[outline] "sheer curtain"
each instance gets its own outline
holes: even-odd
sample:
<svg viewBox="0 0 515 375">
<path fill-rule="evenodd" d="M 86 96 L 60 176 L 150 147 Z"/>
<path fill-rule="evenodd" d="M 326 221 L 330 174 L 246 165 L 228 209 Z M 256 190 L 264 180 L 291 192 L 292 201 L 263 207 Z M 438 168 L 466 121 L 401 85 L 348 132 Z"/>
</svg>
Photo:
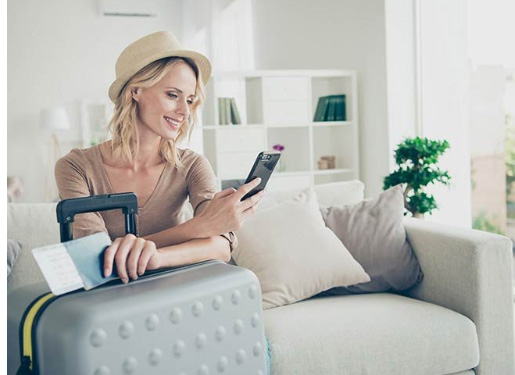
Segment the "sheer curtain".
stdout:
<svg viewBox="0 0 515 375">
<path fill-rule="evenodd" d="M 223 71 L 234 70 L 251 70 L 255 68 L 254 55 L 253 23 L 252 0 L 231 0 L 229 1 L 216 1 L 218 8 L 215 13 L 213 18 L 215 29 L 214 35 L 216 36 L 214 43 L 216 68 Z"/>
<path fill-rule="evenodd" d="M 211 61 L 214 74 L 221 71 L 248 70 L 255 69 L 253 28 L 254 30 L 253 0 L 182 0 L 182 33 L 181 40 L 186 48 L 195 50 L 206 55 Z M 193 130 L 188 147 L 203 154 L 203 133 L 201 128 L 197 126 Z M 246 118 L 243 103 L 236 102 L 241 110 L 242 119 Z M 222 87 L 218 87 L 217 95 L 221 96 L 225 95 Z M 208 84 L 207 95 L 215 95 Z M 200 112 L 200 123 L 204 122 Z M 234 92 L 233 86 L 229 92 Z"/>
<path fill-rule="evenodd" d="M 254 53 L 254 32 L 253 0 L 203 0 L 191 1 L 183 0 L 183 38 L 185 45 L 200 52 L 205 53 L 211 60 L 214 71 L 251 70 L 255 68 Z"/>
</svg>

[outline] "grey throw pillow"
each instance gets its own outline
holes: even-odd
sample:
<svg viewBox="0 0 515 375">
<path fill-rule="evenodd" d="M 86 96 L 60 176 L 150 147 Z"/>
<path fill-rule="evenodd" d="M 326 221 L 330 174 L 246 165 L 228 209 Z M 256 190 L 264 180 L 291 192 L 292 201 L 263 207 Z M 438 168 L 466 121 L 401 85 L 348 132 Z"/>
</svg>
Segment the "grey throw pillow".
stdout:
<svg viewBox="0 0 515 375">
<path fill-rule="evenodd" d="M 17 241 L 9 239 L 7 241 L 7 276 L 9 276 L 13 266 L 21 251 L 21 244 Z"/>
<path fill-rule="evenodd" d="M 326 224 L 338 237 L 356 260 L 360 263 L 371 278 L 371 282 L 345 287 L 332 288 L 327 294 L 363 293 L 370 292 L 399 291 L 404 290 L 413 286 L 422 279 L 423 275 L 417 259 L 407 239 L 403 223 L 404 210 L 403 193 L 403 188 L 399 185 L 382 192 L 376 199 L 363 201 L 356 205 L 323 207 L 321 211 Z"/>
</svg>

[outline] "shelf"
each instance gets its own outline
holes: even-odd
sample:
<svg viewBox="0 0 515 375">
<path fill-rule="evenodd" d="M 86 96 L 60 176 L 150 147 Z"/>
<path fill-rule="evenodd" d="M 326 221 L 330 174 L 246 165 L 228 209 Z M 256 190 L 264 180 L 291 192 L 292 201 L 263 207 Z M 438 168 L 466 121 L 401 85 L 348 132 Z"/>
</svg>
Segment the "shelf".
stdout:
<svg viewBox="0 0 515 375">
<path fill-rule="evenodd" d="M 294 128 L 269 128 L 266 135 L 266 149 L 271 150 L 278 144 L 283 145 L 284 149 L 281 153 L 280 163 L 284 166 L 284 171 L 289 172 L 297 172 L 310 171 L 312 162 L 310 155 L 311 141 L 310 132 L 308 127 L 298 127 Z"/>
<path fill-rule="evenodd" d="M 344 169 L 336 169 L 318 170 L 314 171 L 314 174 L 317 175 L 327 175 L 345 173 L 351 173 L 355 170 L 348 168 Z"/>
<path fill-rule="evenodd" d="M 219 149 L 218 154 L 222 156 L 231 155 L 238 154 L 236 153 L 243 154 L 252 154 L 256 156 L 261 152 L 264 151 L 263 148 L 258 148 L 260 149 L 255 149 L 251 150 L 251 149 L 245 151 L 241 151 L 237 150 L 238 151 L 228 150 L 220 150 Z M 251 164 L 249 167 L 250 168 Z"/>
<path fill-rule="evenodd" d="M 280 70 L 259 70 L 255 71 L 214 71 L 212 75 L 218 79 L 238 79 L 251 78 L 274 77 L 292 77 L 305 76 L 317 78 L 329 78 L 352 77 L 356 75 L 355 71 L 349 70 L 294 70 L 290 71 Z"/>
<path fill-rule="evenodd" d="M 357 77 L 355 71 L 345 70 L 270 70 L 268 71 L 244 71 L 216 72 L 207 93 L 203 116 L 205 126 L 201 127 L 203 134 L 205 155 L 214 167 L 215 174 L 222 180 L 245 179 L 259 149 L 270 150 L 278 143 L 285 147 L 281 157 L 282 168 L 274 172 L 271 182 L 275 189 L 335 182 L 359 178 L 359 152 L 357 100 Z M 330 95 L 346 95 L 346 114 L 345 121 L 313 121 L 320 98 Z M 218 125 L 219 109 L 218 98 L 225 97 L 234 98 L 243 124 L 233 125 Z M 337 169 L 318 170 L 318 160 L 327 156 L 334 156 Z"/>
<path fill-rule="evenodd" d="M 322 121 L 318 122 L 313 122 L 279 125 L 281 124 L 249 124 L 227 125 L 207 125 L 200 127 L 205 130 L 222 129 L 238 129 L 261 128 L 267 128 L 271 129 L 282 128 L 280 129 L 311 127 L 315 128 L 338 127 L 350 127 L 353 125 L 352 121 Z"/>
<path fill-rule="evenodd" d="M 314 122 L 309 125 L 313 127 L 313 128 L 330 127 L 335 127 L 346 126 L 351 127 L 352 125 L 352 121 L 321 121 L 319 122 Z"/>
<path fill-rule="evenodd" d="M 308 175 L 312 172 L 307 171 L 285 172 L 275 172 L 274 170 L 273 175 L 273 176 L 280 177 L 287 177 L 304 176 Z"/>
<path fill-rule="evenodd" d="M 201 128 L 206 130 L 225 129 L 250 129 L 257 128 L 261 129 L 265 126 L 262 124 L 239 124 L 237 125 L 207 125 L 201 126 Z"/>
<path fill-rule="evenodd" d="M 272 128 L 279 129 L 298 128 L 307 128 L 312 125 L 308 124 L 289 124 L 281 125 L 277 124 L 273 124 L 271 125 L 265 125 L 266 128 L 274 129 Z"/>
<path fill-rule="evenodd" d="M 328 175 L 344 173 L 351 173 L 355 171 L 352 169 L 349 168 L 345 169 L 336 169 L 326 170 L 306 171 L 285 172 L 281 172 L 275 171 L 273 172 L 272 176 L 277 177 L 289 177 L 304 176 L 308 176 L 312 174 L 317 175 Z M 232 176 L 228 175 L 221 178 L 223 180 L 237 179 L 241 179 L 241 176 Z"/>
<path fill-rule="evenodd" d="M 281 128 L 285 129 L 289 128 L 308 127 L 318 128 L 333 127 L 337 127 L 346 126 L 351 127 L 353 122 L 349 121 L 333 121 L 331 122 L 325 121 L 323 122 L 310 122 L 303 124 L 299 123 L 295 124 L 289 124 L 279 125 L 275 124 L 269 125 L 263 125 L 267 128 Z"/>
</svg>

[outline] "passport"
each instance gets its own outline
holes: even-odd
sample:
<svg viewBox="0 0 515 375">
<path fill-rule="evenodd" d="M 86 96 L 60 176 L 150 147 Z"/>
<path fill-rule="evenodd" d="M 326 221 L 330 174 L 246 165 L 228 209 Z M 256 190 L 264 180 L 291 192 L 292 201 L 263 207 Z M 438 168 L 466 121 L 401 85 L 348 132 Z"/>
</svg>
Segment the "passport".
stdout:
<svg viewBox="0 0 515 375">
<path fill-rule="evenodd" d="M 37 248 L 32 250 L 33 255 L 45 278 L 53 294 L 58 295 L 66 293 L 82 288 L 89 290 L 110 281 L 118 278 L 115 269 L 109 277 L 103 277 L 104 250 L 112 243 L 110 237 L 104 232 L 100 232 L 92 235 L 69 241 L 62 243 Z"/>
</svg>

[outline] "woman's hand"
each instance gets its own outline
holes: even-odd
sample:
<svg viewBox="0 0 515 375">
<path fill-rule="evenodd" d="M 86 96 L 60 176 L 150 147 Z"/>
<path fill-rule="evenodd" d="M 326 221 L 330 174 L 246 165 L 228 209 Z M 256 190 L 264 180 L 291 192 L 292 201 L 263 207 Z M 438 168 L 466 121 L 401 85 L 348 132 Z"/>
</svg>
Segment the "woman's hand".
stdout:
<svg viewBox="0 0 515 375">
<path fill-rule="evenodd" d="M 154 243 L 131 234 L 128 234 L 124 237 L 116 238 L 110 246 L 104 251 L 104 273 L 106 278 L 111 275 L 113 268 L 113 264 L 116 264 L 118 275 L 125 284 L 129 281 L 129 277 L 134 280 L 144 274 L 145 270 L 159 268 L 160 264 L 159 258 L 159 254 Z"/>
<path fill-rule="evenodd" d="M 197 215 L 197 218 L 202 221 L 203 232 L 208 236 L 214 236 L 240 229 L 245 219 L 254 213 L 257 205 L 263 196 L 263 191 L 256 194 L 251 197 L 241 201 L 243 197 L 261 182 L 261 178 L 257 178 L 248 183 L 243 185 L 237 190 L 233 188 L 226 189 L 215 194 L 212 200 L 207 203 L 203 211 Z"/>
</svg>

